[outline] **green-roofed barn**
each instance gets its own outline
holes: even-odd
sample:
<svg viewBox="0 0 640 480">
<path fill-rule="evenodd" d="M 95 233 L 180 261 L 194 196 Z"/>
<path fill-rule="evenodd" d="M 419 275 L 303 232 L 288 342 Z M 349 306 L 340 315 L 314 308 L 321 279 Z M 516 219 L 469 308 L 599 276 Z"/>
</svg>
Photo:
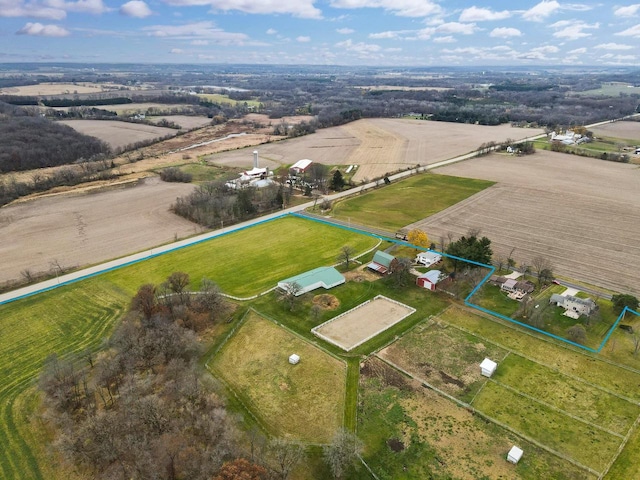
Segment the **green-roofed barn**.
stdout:
<svg viewBox="0 0 640 480">
<path fill-rule="evenodd" d="M 367 265 L 368 268 L 382 274 L 388 273 L 391 269 L 392 262 L 396 259 L 394 256 L 383 251 L 376 251 L 373 258 L 372 262 Z"/>
<path fill-rule="evenodd" d="M 329 289 L 339 285 L 345 283 L 345 277 L 332 267 L 320 267 L 289 278 L 278 283 L 278 287 L 286 291 L 290 289 L 294 284 L 300 287 L 295 289 L 294 294 L 298 296 L 321 287 Z"/>
</svg>

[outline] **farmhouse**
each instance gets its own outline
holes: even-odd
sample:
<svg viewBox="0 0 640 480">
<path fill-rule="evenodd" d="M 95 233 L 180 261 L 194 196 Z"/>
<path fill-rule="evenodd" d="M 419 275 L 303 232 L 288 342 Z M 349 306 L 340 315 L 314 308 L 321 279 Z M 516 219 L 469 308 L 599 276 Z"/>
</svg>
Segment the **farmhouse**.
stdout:
<svg viewBox="0 0 640 480">
<path fill-rule="evenodd" d="M 392 263 L 395 259 L 395 257 L 383 251 L 376 251 L 373 258 L 372 262 L 367 265 L 368 268 L 382 274 L 390 273 Z"/>
<path fill-rule="evenodd" d="M 326 289 L 330 289 L 341 284 L 345 283 L 345 277 L 332 267 L 319 267 L 314 269 L 284 280 L 278 283 L 278 288 L 287 291 L 295 284 L 299 287 L 294 292 L 295 296 L 298 296 L 321 287 Z"/>
<path fill-rule="evenodd" d="M 426 252 L 421 252 L 417 254 L 415 261 L 420 264 L 429 267 L 440 262 L 442 260 L 442 256 L 438 253 L 429 251 L 424 251 Z"/>
<path fill-rule="evenodd" d="M 581 315 L 589 315 L 598 307 L 591 298 L 584 299 L 568 295 L 563 296 L 558 294 L 553 294 L 550 299 L 550 304 L 554 304 L 565 309 L 565 315 L 566 315 L 572 318 L 577 318 Z"/>
<path fill-rule="evenodd" d="M 433 291 L 436 289 L 436 286 L 440 279 L 442 275 L 441 271 L 437 270 L 431 270 L 419 276 L 416 281 L 416 284 L 420 287 Z"/>
</svg>

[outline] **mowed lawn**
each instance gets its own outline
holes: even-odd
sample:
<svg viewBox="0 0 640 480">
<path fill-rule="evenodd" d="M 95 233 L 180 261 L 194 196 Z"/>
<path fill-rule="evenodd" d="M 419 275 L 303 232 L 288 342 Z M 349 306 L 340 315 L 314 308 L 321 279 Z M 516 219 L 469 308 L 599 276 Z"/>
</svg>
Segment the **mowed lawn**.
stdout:
<svg viewBox="0 0 640 480">
<path fill-rule="evenodd" d="M 349 219 L 355 223 L 395 230 L 430 216 L 445 209 L 494 184 L 494 182 L 428 173 L 414 176 L 346 200 L 336 203 L 332 212 L 332 216 L 345 220 Z"/>
<path fill-rule="evenodd" d="M 215 373 L 225 381 L 246 405 L 272 433 L 293 439 L 316 443 L 329 443 L 343 422 L 346 380 L 346 364 L 285 329 L 261 317 L 251 310 L 245 322 L 208 365 Z M 298 354 L 302 360 L 296 365 L 291 365 L 287 360 L 292 353 Z"/>
<path fill-rule="evenodd" d="M 46 357 L 54 352 L 62 355 L 98 347 L 103 337 L 109 333 L 129 302 L 129 296 L 116 286 L 96 277 L 78 284 L 64 287 L 16 302 L 0 306 L 0 320 L 2 328 L 0 339 L 0 370 L 3 374 L 0 389 L 0 479 L 47 479 L 56 477 L 49 471 L 50 463 L 43 460 L 47 439 L 43 438 L 44 431 L 31 427 L 40 423 L 31 421 L 35 405 L 33 387 Z"/>
<path fill-rule="evenodd" d="M 35 406 L 33 388 L 46 357 L 53 353 L 63 355 L 81 351 L 87 348 L 98 348 L 103 338 L 108 335 L 129 304 L 132 296 L 141 285 L 148 283 L 160 284 L 174 271 L 185 271 L 191 276 L 193 288 L 198 288 L 203 277 L 217 281 L 224 291 L 239 295 L 250 295 L 272 287 L 279 280 L 318 266 L 335 263 L 341 246 L 349 245 L 361 252 L 376 245 L 376 239 L 299 218 L 290 217 L 261 224 L 255 227 L 221 237 L 14 302 L 0 306 L 0 371 L 3 375 L 0 392 L 0 479 L 46 479 L 55 477 L 49 472 L 50 464 L 45 458 L 46 443 L 39 437 L 44 432 L 34 432 L 30 424 Z"/>
<path fill-rule="evenodd" d="M 196 244 L 113 272 L 120 282 L 126 282 L 129 287 L 136 288 L 145 283 L 161 283 L 174 271 L 183 271 L 190 275 L 192 287 L 197 289 L 204 277 L 216 282 L 224 293 L 242 297 L 258 294 L 276 285 L 278 281 L 317 267 L 336 264 L 342 246 L 348 245 L 354 248 L 357 253 L 361 253 L 375 246 L 379 242 L 375 238 L 317 222 L 296 217 L 284 217 Z"/>
</svg>

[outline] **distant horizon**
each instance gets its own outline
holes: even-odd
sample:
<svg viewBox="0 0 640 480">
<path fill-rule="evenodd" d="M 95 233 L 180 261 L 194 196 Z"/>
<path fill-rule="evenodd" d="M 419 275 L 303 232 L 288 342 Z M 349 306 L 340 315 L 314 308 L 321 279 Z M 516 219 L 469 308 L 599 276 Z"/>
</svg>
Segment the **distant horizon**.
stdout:
<svg viewBox="0 0 640 480">
<path fill-rule="evenodd" d="M 640 3 L 595 3 L 591 0 L 571 3 L 556 0 L 492 1 L 489 6 L 467 0 L 299 0 L 293 2 L 265 0 L 0 0 L 0 62 L 94 62 L 107 63 L 196 64 L 212 62 L 218 64 L 254 64 L 380 66 L 565 65 L 637 66 L 640 62 Z"/>
</svg>

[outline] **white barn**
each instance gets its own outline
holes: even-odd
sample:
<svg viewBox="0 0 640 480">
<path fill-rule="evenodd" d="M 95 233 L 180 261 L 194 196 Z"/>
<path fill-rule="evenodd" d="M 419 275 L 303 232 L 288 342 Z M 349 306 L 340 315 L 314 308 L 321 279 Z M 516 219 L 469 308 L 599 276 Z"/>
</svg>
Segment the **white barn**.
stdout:
<svg viewBox="0 0 640 480">
<path fill-rule="evenodd" d="M 417 263 L 428 267 L 435 264 L 439 263 L 442 259 L 441 255 L 435 252 L 429 251 L 425 251 L 417 254 L 415 261 Z"/>
</svg>

